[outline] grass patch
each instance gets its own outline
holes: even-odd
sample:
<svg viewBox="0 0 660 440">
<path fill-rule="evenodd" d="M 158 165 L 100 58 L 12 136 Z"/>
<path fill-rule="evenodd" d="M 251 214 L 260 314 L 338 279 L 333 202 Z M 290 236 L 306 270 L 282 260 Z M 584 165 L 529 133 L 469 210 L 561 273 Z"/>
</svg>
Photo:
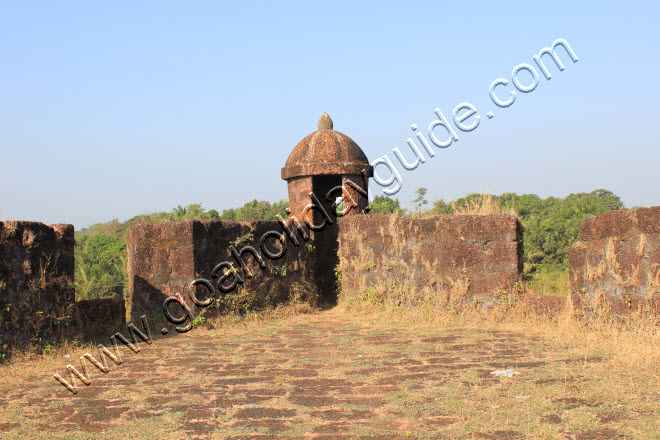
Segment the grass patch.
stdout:
<svg viewBox="0 0 660 440">
<path fill-rule="evenodd" d="M 539 295 L 557 297 L 563 297 L 568 295 L 570 291 L 569 284 L 569 275 L 567 269 L 557 268 L 552 268 L 550 269 L 542 269 L 530 275 L 531 279 L 527 283 L 528 288 Z"/>
</svg>

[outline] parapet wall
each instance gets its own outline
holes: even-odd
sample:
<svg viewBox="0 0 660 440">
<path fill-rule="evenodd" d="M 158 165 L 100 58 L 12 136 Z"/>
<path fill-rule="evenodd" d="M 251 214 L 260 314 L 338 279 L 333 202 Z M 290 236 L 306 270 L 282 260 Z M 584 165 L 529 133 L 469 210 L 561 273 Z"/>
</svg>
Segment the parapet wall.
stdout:
<svg viewBox="0 0 660 440">
<path fill-rule="evenodd" d="M 520 224 L 515 217 L 504 215 L 480 216 L 442 216 L 422 218 L 376 217 L 360 215 L 340 219 L 340 258 L 342 299 L 349 302 L 360 299 L 378 303 L 391 303 L 399 305 L 414 305 L 422 302 L 441 307 L 478 301 L 488 305 L 500 294 L 508 292 L 520 278 L 522 249 Z"/>
<path fill-rule="evenodd" d="M 604 301 L 616 312 L 628 310 L 637 310 L 641 306 L 647 305 L 657 309 L 660 304 L 660 206 L 633 210 L 612 211 L 598 216 L 592 216 L 585 219 L 581 227 L 580 240 L 570 248 L 569 261 L 569 279 L 574 302 L 579 305 L 597 305 Z"/>
<path fill-rule="evenodd" d="M 0 347 L 32 344 L 36 344 L 57 337 L 69 336 L 75 327 L 75 295 L 73 286 L 74 276 L 74 229 L 72 225 L 59 224 L 50 226 L 37 222 L 9 221 L 0 223 Z"/>
<path fill-rule="evenodd" d="M 167 297 L 179 294 L 191 310 L 195 310 L 189 295 L 191 282 L 201 277 L 216 284 L 225 269 L 213 272 L 214 268 L 222 262 L 231 263 L 243 281 L 231 293 L 234 298 L 244 295 L 246 302 L 253 306 L 255 295 L 266 305 L 284 302 L 304 286 L 306 291 L 313 289 L 311 264 L 313 251 L 300 235 L 296 235 L 299 246 L 294 246 L 288 237 L 285 241 L 287 248 L 280 259 L 272 259 L 265 255 L 261 246 L 264 234 L 273 232 L 283 235 L 283 227 L 276 221 L 256 221 L 234 222 L 212 220 L 192 221 L 157 223 L 140 223 L 131 227 L 128 236 L 128 242 L 129 314 L 131 322 L 139 322 L 141 315 L 154 316 L 163 314 L 163 303 Z M 251 246 L 259 253 L 266 267 L 262 269 L 252 254 L 244 253 L 242 258 L 253 276 L 249 277 L 229 250 L 232 244 L 239 253 L 245 246 Z M 282 250 L 276 237 L 270 235 L 265 241 L 265 246 L 271 254 Z M 203 288 L 197 288 L 199 300 L 208 296 Z M 237 277 L 233 275 L 225 279 L 224 286 L 230 285 Z M 217 297 L 224 296 L 216 287 Z"/>
</svg>

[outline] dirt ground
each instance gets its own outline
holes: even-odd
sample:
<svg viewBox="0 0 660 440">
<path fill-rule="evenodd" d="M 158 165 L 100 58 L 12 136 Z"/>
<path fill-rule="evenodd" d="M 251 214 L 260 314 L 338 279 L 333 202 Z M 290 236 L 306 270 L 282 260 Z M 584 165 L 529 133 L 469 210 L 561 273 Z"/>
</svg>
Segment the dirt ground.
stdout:
<svg viewBox="0 0 660 440">
<path fill-rule="evenodd" d="M 139 354 L 120 346 L 123 362 L 120 366 L 109 361 L 106 375 L 88 363 L 91 385 L 85 386 L 78 380 L 79 391 L 75 396 L 51 377 L 57 372 L 69 380 L 64 366 L 69 362 L 79 369 L 81 349 L 66 358 L 61 353 L 28 359 L 0 369 L 0 439 L 276 439 L 280 438 L 355 439 L 645 439 L 660 438 L 660 391 L 657 377 L 616 371 L 607 363 L 613 354 L 603 350 L 586 351 L 549 340 L 531 331 L 512 331 L 485 324 L 483 328 L 457 328 L 412 326 L 407 323 L 353 315 L 336 308 L 318 313 L 244 325 L 237 328 L 202 329 L 172 338 L 156 340 L 152 345 L 141 344 Z M 492 371 L 512 368 L 512 377 L 491 375 Z"/>
</svg>

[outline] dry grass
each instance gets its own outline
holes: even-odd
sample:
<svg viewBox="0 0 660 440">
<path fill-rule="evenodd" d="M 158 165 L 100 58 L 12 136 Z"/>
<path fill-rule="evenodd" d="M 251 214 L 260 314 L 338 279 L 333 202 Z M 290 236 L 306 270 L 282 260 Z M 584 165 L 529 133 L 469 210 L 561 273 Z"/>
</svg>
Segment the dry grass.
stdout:
<svg viewBox="0 0 660 440">
<path fill-rule="evenodd" d="M 449 290 L 448 291 L 449 297 L 446 304 L 457 304 L 461 302 L 466 299 L 469 295 L 469 278 L 465 276 L 453 278 L 449 277 L 445 278 L 449 286 Z"/>
<path fill-rule="evenodd" d="M 623 370 L 643 372 L 657 374 L 660 380 L 660 335 L 660 316 L 644 313 L 631 313 L 623 318 L 602 314 L 596 320 L 586 320 L 581 318 L 582 314 L 573 307 L 569 295 L 561 312 L 556 317 L 536 313 L 521 302 L 511 306 L 497 306 L 486 309 L 475 307 L 464 308 L 460 311 L 436 309 L 431 313 L 426 308 L 415 308 L 393 307 L 385 308 L 366 305 L 359 308 L 344 304 L 345 309 L 356 315 L 366 315 L 387 321 L 393 320 L 405 323 L 412 328 L 498 328 L 502 330 L 523 332 L 527 334 L 541 335 L 559 346 L 571 345 L 583 352 L 604 351 L 611 353 L 610 366 Z"/>
<path fill-rule="evenodd" d="M 423 310 L 370 308 L 364 315 L 388 322 L 400 322 L 411 328 L 431 329 L 438 328 L 451 328 L 481 330 L 493 329 L 527 335 L 544 341 L 548 365 L 557 362 L 553 367 L 539 368 L 541 377 L 532 384 L 528 383 L 519 392 L 535 400 L 544 395 L 546 400 L 557 399 L 575 403 L 576 409 L 570 408 L 552 413 L 560 417 L 565 427 L 577 425 L 594 429 L 594 438 L 656 438 L 658 428 L 644 428 L 645 423 L 655 424 L 660 412 L 658 403 L 660 382 L 660 321 L 657 316 L 633 313 L 624 319 L 615 320 L 603 314 L 597 320 L 589 322 L 578 318 L 579 314 L 573 310 L 569 298 L 562 313 L 554 318 L 534 314 L 521 305 L 512 309 L 468 310 L 458 314 L 445 312 L 430 314 Z M 468 419 L 479 417 L 479 412 L 486 408 L 500 408 L 502 404 L 501 394 L 490 395 L 475 388 L 474 392 L 482 402 L 481 409 L 466 410 L 463 414 Z M 599 417 L 608 412 L 629 415 L 630 419 L 615 424 L 621 431 L 615 434 L 597 430 Z M 512 402 L 509 411 L 503 410 L 507 415 L 498 419 L 490 414 L 488 422 L 496 430 L 508 430 L 512 420 L 520 420 L 521 416 Z M 542 430 L 540 434 L 519 438 L 565 438 L 562 433 Z M 567 365 L 562 366 L 559 360 L 570 358 L 584 359 L 579 368 L 571 368 Z M 550 385 L 551 378 L 553 374 L 565 379 Z M 535 423 L 533 416 L 527 423 Z M 508 386 L 516 385 L 514 380 Z"/>
<path fill-rule="evenodd" d="M 647 238 L 646 234 L 642 233 L 640 235 L 640 240 L 638 244 L 637 251 L 637 255 L 640 257 L 645 257 L 647 251 L 646 247 L 647 243 Z"/>
<path fill-rule="evenodd" d="M 532 275 L 532 279 L 526 283 L 527 290 L 542 296 L 564 297 L 569 295 L 570 291 L 569 280 L 569 275 L 567 270 L 561 270 L 555 269 L 546 271 L 542 270 L 536 272 Z"/>
<path fill-rule="evenodd" d="M 32 268 L 29 260 L 27 259 L 26 258 L 23 262 L 22 267 L 23 272 L 27 275 L 30 275 L 32 271 Z"/>
<path fill-rule="evenodd" d="M 650 266 L 650 269 L 648 275 L 649 286 L 652 293 L 660 293 L 660 264 L 655 263 Z"/>
<path fill-rule="evenodd" d="M 501 207 L 493 198 L 491 194 L 486 193 L 482 193 L 480 197 L 467 201 L 465 205 L 459 205 L 453 201 L 450 202 L 452 209 L 454 215 L 502 215 L 502 214 L 514 216 L 520 219 L 519 215 L 514 208 L 509 208 L 509 209 Z"/>
<path fill-rule="evenodd" d="M 15 233 L 18 227 L 18 222 L 16 221 L 6 221 L 5 223 L 4 221 L 5 230 L 5 234 L 9 237 L 13 236 Z"/>
<path fill-rule="evenodd" d="M 63 280 L 54 278 L 52 274 L 51 260 L 52 256 L 43 256 L 45 257 L 39 260 L 39 267 L 36 276 L 29 281 L 28 286 L 32 292 L 44 291 L 51 285 L 59 285 Z M 29 263 L 26 259 L 24 263 L 24 271 L 26 267 L 26 263 L 29 268 Z M 32 273 L 26 270 L 25 273 L 29 274 Z"/>
<path fill-rule="evenodd" d="M 608 270 L 608 266 L 606 261 L 603 259 L 598 262 L 597 266 L 592 265 L 587 261 L 584 271 L 584 279 L 589 282 L 593 282 L 604 277 Z"/>
<path fill-rule="evenodd" d="M 35 235 L 33 231 L 26 229 L 23 234 L 23 244 L 24 246 L 29 247 L 33 245 L 35 240 Z"/>
<path fill-rule="evenodd" d="M 62 371 L 64 363 L 73 362 L 92 347 L 64 347 L 45 355 L 20 358 L 9 368 L 0 369 L 0 401 L 4 409 L 0 417 L 0 437 L 13 438 L 145 438 L 303 438 L 524 439 L 655 439 L 660 426 L 658 399 L 660 357 L 658 331 L 641 326 L 625 328 L 605 321 L 588 325 L 575 318 L 568 303 L 564 314 L 554 318 L 535 315 L 521 307 L 485 311 L 469 310 L 459 313 L 376 307 L 348 310 L 343 303 L 333 310 L 304 316 L 290 310 L 239 321 L 230 316 L 215 328 L 201 328 L 175 338 L 157 341 L 137 355 L 126 350 L 125 362 L 104 375 L 92 369 L 92 384 L 73 397 L 49 377 L 55 371 Z M 520 373 L 513 377 L 493 377 L 491 370 L 512 368 Z"/>
<path fill-rule="evenodd" d="M 213 317 L 207 320 L 203 326 L 197 328 L 197 331 L 207 331 L 220 329 L 239 328 L 249 328 L 255 325 L 261 325 L 266 322 L 276 320 L 287 319 L 296 316 L 316 313 L 318 310 L 316 306 L 307 302 L 300 301 L 296 294 L 289 302 L 274 307 L 270 307 L 263 310 L 250 312 L 243 315 L 237 314 L 225 314 Z"/>
</svg>

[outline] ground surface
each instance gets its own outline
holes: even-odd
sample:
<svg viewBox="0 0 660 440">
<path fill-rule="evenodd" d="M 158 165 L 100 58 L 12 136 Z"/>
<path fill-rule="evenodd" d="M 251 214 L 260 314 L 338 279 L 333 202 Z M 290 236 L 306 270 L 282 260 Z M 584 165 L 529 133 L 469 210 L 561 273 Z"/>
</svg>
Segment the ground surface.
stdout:
<svg viewBox="0 0 660 440">
<path fill-rule="evenodd" d="M 88 365 L 93 380 L 74 396 L 51 377 L 56 371 L 66 377 L 64 366 L 67 361 L 79 368 L 78 353 L 65 360 L 61 355 L 53 361 L 35 359 L 0 369 L 0 438 L 15 439 L 49 438 L 148 439 L 212 438 L 217 439 L 305 438 L 328 439 L 371 438 L 393 439 L 404 438 L 513 439 L 526 438 L 607 439 L 656 438 L 660 428 L 657 378 L 613 377 L 607 365 L 609 353 L 577 353 L 537 336 L 494 328 L 474 329 L 412 328 L 407 324 L 354 317 L 337 309 L 238 328 L 196 331 L 143 346 L 139 354 L 122 347 L 122 365 L 110 363 L 107 375 Z M 490 375 L 493 370 L 512 368 L 519 373 L 510 378 Z"/>
</svg>

